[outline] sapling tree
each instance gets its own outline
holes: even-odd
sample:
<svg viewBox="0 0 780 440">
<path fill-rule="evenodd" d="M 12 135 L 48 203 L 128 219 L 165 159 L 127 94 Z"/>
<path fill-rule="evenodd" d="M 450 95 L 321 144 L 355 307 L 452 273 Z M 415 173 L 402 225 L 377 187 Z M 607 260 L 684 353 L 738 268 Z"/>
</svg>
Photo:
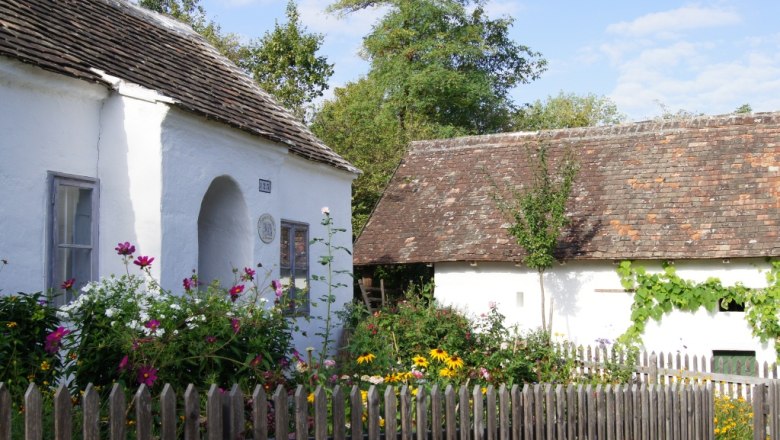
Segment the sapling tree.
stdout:
<svg viewBox="0 0 780 440">
<path fill-rule="evenodd" d="M 544 282 L 544 274 L 555 262 L 555 252 L 562 229 L 567 224 L 566 207 L 579 166 L 571 149 L 567 149 L 557 162 L 556 167 L 552 170 L 548 154 L 549 145 L 541 144 L 536 149 L 528 148 L 528 161 L 531 173 L 531 181 L 519 189 L 509 188 L 507 198 L 497 191 L 494 197 L 501 211 L 507 216 L 511 223 L 507 231 L 525 251 L 524 264 L 538 272 L 540 289 L 542 328 L 549 333 L 552 326 L 552 300 L 550 306 L 549 321 L 545 313 L 546 305 Z"/>
</svg>

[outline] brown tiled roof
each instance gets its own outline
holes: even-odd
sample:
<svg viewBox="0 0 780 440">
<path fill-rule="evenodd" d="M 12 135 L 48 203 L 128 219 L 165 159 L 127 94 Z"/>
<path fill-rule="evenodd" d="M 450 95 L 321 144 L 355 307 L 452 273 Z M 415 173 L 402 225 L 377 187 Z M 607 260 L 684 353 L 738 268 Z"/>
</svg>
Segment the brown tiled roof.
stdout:
<svg viewBox="0 0 780 440">
<path fill-rule="evenodd" d="M 188 27 L 155 13 L 144 10 L 123 0 L 0 0 L 0 54 L 50 71 L 93 82 L 103 82 L 102 77 L 94 69 L 158 92 L 175 100 L 178 107 L 285 145 L 294 155 L 357 173 L 353 166 L 321 142 L 299 121 L 279 105 L 236 66 L 222 56 L 202 38 Z"/>
<path fill-rule="evenodd" d="M 496 192 L 487 175 L 496 183 L 508 178 L 515 186 L 527 182 L 526 147 L 546 141 L 552 158 L 571 145 L 581 166 L 567 207 L 570 223 L 557 254 L 562 259 L 659 259 L 755 257 L 780 255 L 780 113 L 750 115 L 706 117 L 674 122 L 646 122 L 616 126 L 481 136 L 413 143 L 354 247 L 354 264 L 462 261 L 520 261 L 523 253 L 506 232 L 507 223 L 490 196 Z"/>
</svg>

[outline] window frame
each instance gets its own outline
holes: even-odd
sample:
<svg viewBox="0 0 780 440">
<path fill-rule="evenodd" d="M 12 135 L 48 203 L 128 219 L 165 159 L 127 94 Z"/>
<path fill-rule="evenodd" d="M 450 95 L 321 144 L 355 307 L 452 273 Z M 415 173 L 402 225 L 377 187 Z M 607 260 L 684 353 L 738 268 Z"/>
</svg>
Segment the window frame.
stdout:
<svg viewBox="0 0 780 440">
<path fill-rule="evenodd" d="M 295 316 L 306 316 L 310 313 L 311 295 L 311 270 L 310 247 L 309 237 L 310 225 L 307 223 L 283 219 L 280 220 L 280 255 L 279 260 L 280 276 L 280 280 L 284 279 L 281 274 L 282 270 L 289 270 L 290 274 L 290 283 L 288 287 L 291 301 L 298 300 L 295 284 L 296 274 L 298 273 L 296 265 L 295 238 L 296 230 L 303 230 L 305 239 L 305 251 L 306 257 L 305 280 L 307 288 L 306 295 L 301 303 L 286 309 L 286 313 Z M 283 242 L 283 232 L 285 228 L 289 228 L 287 239 L 289 244 L 288 252 L 290 259 L 290 267 L 285 267 L 282 263 L 282 259 L 281 246 Z"/>
<path fill-rule="evenodd" d="M 87 282 L 97 280 L 99 268 L 99 208 L 100 190 L 99 179 L 91 177 L 48 171 L 47 176 L 48 202 L 47 237 L 48 246 L 46 264 L 46 287 L 48 292 L 55 292 L 60 290 L 60 285 L 64 280 L 54 279 L 56 273 L 55 269 L 60 261 L 58 250 L 62 248 L 73 249 L 90 249 L 89 267 L 91 276 L 89 280 L 77 280 L 77 285 L 82 285 Z M 91 204 L 90 245 L 74 244 L 60 244 L 58 223 L 59 217 L 58 213 L 59 201 L 57 195 L 60 186 L 66 186 L 91 190 Z M 67 297 L 57 297 L 56 304 L 67 303 Z M 74 288 L 74 299 L 77 289 Z"/>
</svg>

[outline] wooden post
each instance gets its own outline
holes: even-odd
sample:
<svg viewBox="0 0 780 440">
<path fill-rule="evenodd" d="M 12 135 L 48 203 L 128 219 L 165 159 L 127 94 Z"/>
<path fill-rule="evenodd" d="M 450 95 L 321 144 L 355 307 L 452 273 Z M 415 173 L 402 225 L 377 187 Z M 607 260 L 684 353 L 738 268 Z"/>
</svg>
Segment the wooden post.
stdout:
<svg viewBox="0 0 780 440">
<path fill-rule="evenodd" d="M 258 384 L 252 394 L 252 400 L 253 404 L 252 409 L 253 439 L 256 440 L 268 440 L 268 420 L 267 416 L 268 410 L 267 395 L 263 387 Z"/>
<path fill-rule="evenodd" d="M 109 396 L 109 409 L 110 413 L 109 417 L 110 429 L 110 438 L 113 440 L 125 440 L 126 436 L 126 403 L 124 391 L 121 385 L 116 382 L 113 386 Z"/>
<path fill-rule="evenodd" d="M 185 440 L 200 440 L 200 435 L 199 425 L 200 421 L 200 403 L 197 390 L 193 384 L 189 384 L 184 393 L 184 434 Z"/>
<path fill-rule="evenodd" d="M 176 426 L 177 422 L 176 405 L 176 398 L 175 393 L 170 384 L 165 384 L 160 396 L 161 416 L 161 440 L 176 440 Z"/>
</svg>

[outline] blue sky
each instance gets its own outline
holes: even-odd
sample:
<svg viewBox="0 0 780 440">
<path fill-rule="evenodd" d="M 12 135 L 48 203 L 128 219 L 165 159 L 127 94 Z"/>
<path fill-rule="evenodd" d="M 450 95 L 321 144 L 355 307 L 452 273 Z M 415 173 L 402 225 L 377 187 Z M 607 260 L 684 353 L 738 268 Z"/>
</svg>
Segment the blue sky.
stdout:
<svg viewBox="0 0 780 440">
<path fill-rule="evenodd" d="M 742 104 L 749 103 L 755 111 L 780 111 L 780 0 L 723 0 L 692 2 L 653 0 L 602 1 L 546 0 L 524 1 L 492 0 L 486 8 L 492 17 L 506 15 L 515 19 L 511 34 L 515 41 L 542 53 L 549 63 L 548 69 L 539 80 L 518 87 L 512 94 L 517 103 L 531 102 L 560 92 L 593 93 L 610 97 L 630 120 L 638 121 L 661 115 L 663 105 L 671 111 L 684 110 L 697 113 L 714 114 L 729 113 Z M 323 34 L 325 38 L 322 52 L 336 68 L 327 97 L 332 95 L 332 89 L 366 74 L 369 65 L 358 56 L 362 39 L 384 11 L 375 9 L 357 12 L 341 18 L 324 12 L 329 2 L 325 0 L 298 0 L 302 21 L 309 31 Z M 286 0 L 201 0 L 209 16 L 220 23 L 224 31 L 236 33 L 246 39 L 260 37 L 278 21 L 283 22 Z"/>
</svg>

